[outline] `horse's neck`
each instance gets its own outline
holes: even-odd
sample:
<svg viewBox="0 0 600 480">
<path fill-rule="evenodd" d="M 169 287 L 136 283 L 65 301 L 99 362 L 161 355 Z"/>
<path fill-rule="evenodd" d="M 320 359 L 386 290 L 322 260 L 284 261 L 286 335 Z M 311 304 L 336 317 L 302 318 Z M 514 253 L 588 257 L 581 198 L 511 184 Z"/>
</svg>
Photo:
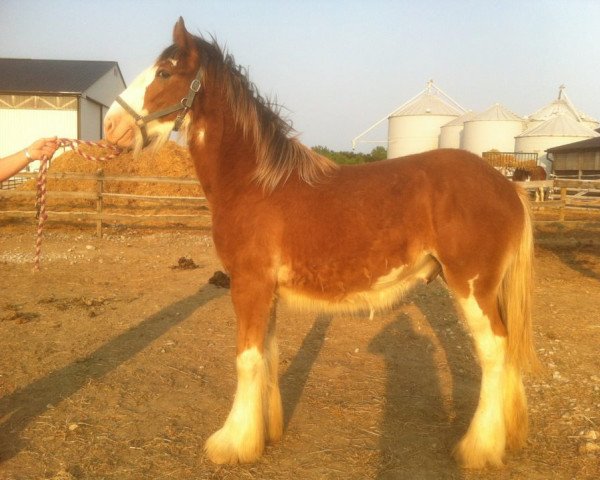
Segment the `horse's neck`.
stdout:
<svg viewBox="0 0 600 480">
<path fill-rule="evenodd" d="M 197 174 L 209 203 L 213 206 L 229 201 L 232 196 L 242 196 L 259 188 L 253 180 L 257 163 L 255 150 L 251 141 L 236 124 L 232 116 L 222 112 L 213 114 L 213 118 L 204 117 L 203 122 L 192 129 L 192 137 L 189 142 L 190 150 Z"/>
</svg>

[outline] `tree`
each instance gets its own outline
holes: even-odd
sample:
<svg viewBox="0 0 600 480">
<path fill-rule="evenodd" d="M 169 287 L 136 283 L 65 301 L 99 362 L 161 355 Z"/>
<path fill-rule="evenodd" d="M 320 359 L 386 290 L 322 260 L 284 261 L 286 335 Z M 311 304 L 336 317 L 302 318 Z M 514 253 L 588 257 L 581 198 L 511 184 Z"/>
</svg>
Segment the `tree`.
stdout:
<svg viewBox="0 0 600 480">
<path fill-rule="evenodd" d="M 321 155 L 322 155 L 339 164 L 357 164 L 368 163 L 385 159 L 387 158 L 387 152 L 385 148 L 380 146 L 373 149 L 370 154 L 345 151 L 333 151 L 326 147 L 322 146 L 316 146 L 311 149 Z"/>
<path fill-rule="evenodd" d="M 378 161 L 387 159 L 387 150 L 382 146 L 378 146 L 371 151 L 370 155 L 372 159 L 371 161 Z"/>
</svg>

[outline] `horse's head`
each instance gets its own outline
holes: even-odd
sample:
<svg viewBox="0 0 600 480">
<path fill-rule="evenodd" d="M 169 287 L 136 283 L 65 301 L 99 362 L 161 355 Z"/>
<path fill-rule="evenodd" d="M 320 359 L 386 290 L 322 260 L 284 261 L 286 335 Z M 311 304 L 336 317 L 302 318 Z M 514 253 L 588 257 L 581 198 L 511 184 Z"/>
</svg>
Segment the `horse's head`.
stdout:
<svg viewBox="0 0 600 480">
<path fill-rule="evenodd" d="M 189 123 L 188 114 L 202 86 L 202 72 L 198 52 L 197 38 L 187 32 L 182 18 L 180 18 L 173 30 L 173 44 L 162 53 L 155 64 L 140 74 L 111 106 L 104 120 L 105 137 L 110 142 L 124 148 L 131 148 L 138 152 L 148 144 L 159 145 L 165 142 L 173 130 L 185 129 Z"/>
</svg>

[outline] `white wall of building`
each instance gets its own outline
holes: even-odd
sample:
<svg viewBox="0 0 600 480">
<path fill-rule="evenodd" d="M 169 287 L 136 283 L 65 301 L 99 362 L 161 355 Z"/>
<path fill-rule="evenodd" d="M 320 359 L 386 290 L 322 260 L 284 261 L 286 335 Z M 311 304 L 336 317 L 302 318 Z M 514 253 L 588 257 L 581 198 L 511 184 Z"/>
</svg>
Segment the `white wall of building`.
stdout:
<svg viewBox="0 0 600 480">
<path fill-rule="evenodd" d="M 6 156 L 29 146 L 34 141 L 42 137 L 57 137 L 77 138 L 77 110 L 42 110 L 20 109 L 0 109 L 0 157 Z M 32 164 L 33 169 L 37 169 L 36 162 Z"/>
</svg>

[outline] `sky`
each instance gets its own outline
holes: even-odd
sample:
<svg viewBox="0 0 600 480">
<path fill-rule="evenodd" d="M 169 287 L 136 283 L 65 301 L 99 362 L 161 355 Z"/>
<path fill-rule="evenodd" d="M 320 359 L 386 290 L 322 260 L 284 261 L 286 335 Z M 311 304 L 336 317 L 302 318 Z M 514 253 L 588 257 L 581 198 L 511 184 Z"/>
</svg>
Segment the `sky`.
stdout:
<svg viewBox="0 0 600 480">
<path fill-rule="evenodd" d="M 527 115 L 555 100 L 560 84 L 566 85 L 566 93 L 578 109 L 600 120 L 600 0 L 276 0 L 167 0 L 0 0 L 0 57 L 73 60 L 116 60 L 127 84 L 154 61 L 160 52 L 171 43 L 173 25 L 182 15 L 189 32 L 214 37 L 245 67 L 262 95 L 276 99 L 306 146 L 322 145 L 334 150 L 351 150 L 352 139 L 423 90 L 428 79 L 466 109 L 481 112 L 498 102 L 519 115 Z M 373 141 L 386 139 L 386 122 L 363 139 Z M 357 150 L 368 151 L 376 144 L 364 143 Z"/>
</svg>

